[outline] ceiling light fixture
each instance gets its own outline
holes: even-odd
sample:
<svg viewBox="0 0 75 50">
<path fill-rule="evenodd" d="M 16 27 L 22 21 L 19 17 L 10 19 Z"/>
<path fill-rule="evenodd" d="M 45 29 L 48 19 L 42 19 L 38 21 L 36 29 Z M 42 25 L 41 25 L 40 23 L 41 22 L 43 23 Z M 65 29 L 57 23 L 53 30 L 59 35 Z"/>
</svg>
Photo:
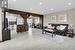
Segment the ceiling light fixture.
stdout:
<svg viewBox="0 0 75 50">
<path fill-rule="evenodd" d="M 69 6 L 73 4 L 72 3 L 68 3 Z"/>
<path fill-rule="evenodd" d="M 41 5 L 44 3 L 40 2 L 40 6 Z"/>
<path fill-rule="evenodd" d="M 7 4 L 6 0 L 4 3 L 5 4 Z"/>
</svg>

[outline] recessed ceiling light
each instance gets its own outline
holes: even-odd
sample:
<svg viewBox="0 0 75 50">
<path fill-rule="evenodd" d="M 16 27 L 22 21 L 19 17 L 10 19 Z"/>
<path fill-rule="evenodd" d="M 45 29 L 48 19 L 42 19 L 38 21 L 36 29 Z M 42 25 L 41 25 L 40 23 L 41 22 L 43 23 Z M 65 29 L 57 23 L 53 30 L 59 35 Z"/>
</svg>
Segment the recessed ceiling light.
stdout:
<svg viewBox="0 0 75 50">
<path fill-rule="evenodd" d="M 73 3 L 68 3 L 68 5 L 71 5 Z"/>
<path fill-rule="evenodd" d="M 16 0 L 12 0 L 15 2 L 16 2 Z"/>
<path fill-rule="evenodd" d="M 54 10 L 52 7 L 50 10 Z"/>
<path fill-rule="evenodd" d="M 7 4 L 6 0 L 4 3 L 5 4 Z"/>
<path fill-rule="evenodd" d="M 40 2 L 40 6 L 41 5 L 44 3 Z"/>
</svg>

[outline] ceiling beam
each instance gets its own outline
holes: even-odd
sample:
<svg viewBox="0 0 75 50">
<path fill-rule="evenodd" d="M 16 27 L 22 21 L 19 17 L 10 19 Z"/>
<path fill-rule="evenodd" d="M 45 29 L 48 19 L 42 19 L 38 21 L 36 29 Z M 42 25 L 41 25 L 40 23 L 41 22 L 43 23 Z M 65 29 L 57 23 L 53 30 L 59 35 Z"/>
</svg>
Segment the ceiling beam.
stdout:
<svg viewBox="0 0 75 50">
<path fill-rule="evenodd" d="M 3 8 L 5 12 L 7 12 L 15 14 L 28 14 L 34 16 L 42 16 L 44 15 L 34 13 L 21 11 L 12 9 L 4 8 Z"/>
</svg>

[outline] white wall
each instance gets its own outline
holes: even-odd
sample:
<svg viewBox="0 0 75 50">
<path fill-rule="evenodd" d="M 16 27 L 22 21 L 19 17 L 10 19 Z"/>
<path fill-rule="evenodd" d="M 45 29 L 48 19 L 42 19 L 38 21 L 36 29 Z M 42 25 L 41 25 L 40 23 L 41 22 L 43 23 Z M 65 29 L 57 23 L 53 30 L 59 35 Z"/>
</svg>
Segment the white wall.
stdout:
<svg viewBox="0 0 75 50">
<path fill-rule="evenodd" d="M 57 15 L 60 15 L 60 14 L 67 14 L 69 16 L 67 17 L 67 22 L 63 22 L 63 23 L 66 23 L 69 24 L 69 25 L 72 24 L 75 32 L 75 9 L 71 9 L 67 11 L 54 12 L 56 13 L 46 14 L 46 15 L 44 15 L 44 25 L 48 25 L 48 23 L 54 23 L 54 22 L 51 22 L 50 18 L 51 19 L 50 16 L 55 15 L 57 16 Z M 60 23 L 60 22 L 55 22 L 55 23 Z M 62 23 L 62 22 L 61 22 Z"/>
<path fill-rule="evenodd" d="M 17 25 L 23 25 L 24 23 L 24 19 L 19 15 L 17 18 Z"/>
<path fill-rule="evenodd" d="M 0 41 L 2 41 L 2 16 L 1 7 L 0 10 Z"/>
</svg>

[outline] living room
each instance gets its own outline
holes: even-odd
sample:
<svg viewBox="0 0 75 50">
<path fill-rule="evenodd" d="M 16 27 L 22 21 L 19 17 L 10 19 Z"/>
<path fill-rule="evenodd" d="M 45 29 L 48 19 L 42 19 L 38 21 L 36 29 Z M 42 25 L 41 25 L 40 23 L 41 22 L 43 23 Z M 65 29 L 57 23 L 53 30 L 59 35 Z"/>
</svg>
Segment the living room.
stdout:
<svg viewBox="0 0 75 50">
<path fill-rule="evenodd" d="M 0 20 L 0 50 L 74 50 L 75 48 L 75 21 L 74 23 L 75 19 L 75 1 L 73 0 L 55 0 L 57 1 L 53 0 L 1 0 L 0 3 L 0 17 L 1 15 Z"/>
<path fill-rule="evenodd" d="M 53 13 L 47 14 L 44 16 L 44 26 L 47 26 L 51 24 L 56 24 L 54 25 L 58 24 L 63 25 L 64 24 L 68 24 L 68 29 L 70 30 L 71 28 L 74 32 L 72 32 L 75 34 L 74 31 L 75 32 L 75 21 L 74 23 L 75 19 L 75 15 L 74 12 L 75 14 L 75 9 L 68 9 L 70 10 L 66 10 Z M 72 17 L 71 18 L 71 16 L 72 16 Z M 61 20 L 61 18 L 62 18 L 62 19 Z"/>
</svg>

